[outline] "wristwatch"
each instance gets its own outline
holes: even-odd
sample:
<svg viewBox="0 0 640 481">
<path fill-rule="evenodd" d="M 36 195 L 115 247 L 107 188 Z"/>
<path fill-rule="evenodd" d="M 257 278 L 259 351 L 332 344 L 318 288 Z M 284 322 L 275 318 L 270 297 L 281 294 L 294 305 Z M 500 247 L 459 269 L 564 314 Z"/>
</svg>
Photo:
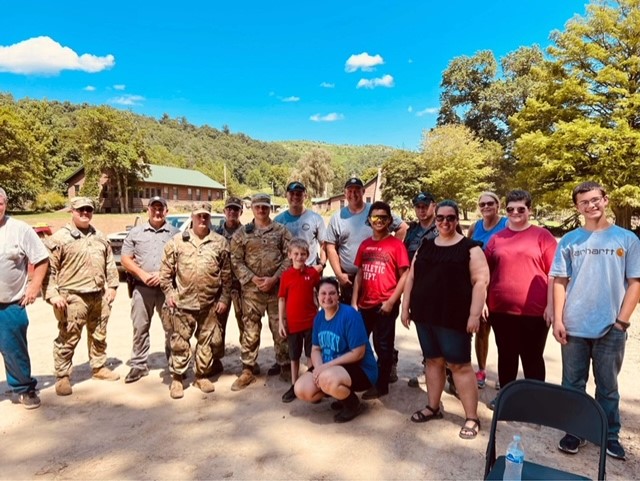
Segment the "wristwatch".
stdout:
<svg viewBox="0 0 640 481">
<path fill-rule="evenodd" d="M 631 326 L 630 322 L 619 320 L 621 319 L 616 319 L 615 322 L 616 324 L 620 325 L 621 328 L 622 326 L 622 330 L 625 331 Z"/>
</svg>

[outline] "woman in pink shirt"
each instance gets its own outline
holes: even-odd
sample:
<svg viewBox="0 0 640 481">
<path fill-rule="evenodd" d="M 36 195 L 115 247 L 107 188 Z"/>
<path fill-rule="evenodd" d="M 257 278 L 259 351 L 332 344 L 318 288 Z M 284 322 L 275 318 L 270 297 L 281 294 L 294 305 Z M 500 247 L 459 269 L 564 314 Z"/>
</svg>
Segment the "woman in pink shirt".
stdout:
<svg viewBox="0 0 640 481">
<path fill-rule="evenodd" d="M 517 378 L 519 360 L 521 360 L 525 377 L 544 381 L 546 373 L 543 355 L 548 332 L 553 317 L 552 296 L 552 285 L 548 276 L 555 253 L 557 242 L 550 232 L 529 222 L 531 211 L 531 196 L 527 191 L 515 190 L 508 193 L 506 210 L 509 220 L 507 228 L 492 236 L 485 250 L 491 274 L 487 302 L 490 314 L 489 319 L 495 335 L 498 352 L 498 372 L 500 385 L 504 386 Z M 489 407 L 493 408 L 494 400 Z"/>
</svg>

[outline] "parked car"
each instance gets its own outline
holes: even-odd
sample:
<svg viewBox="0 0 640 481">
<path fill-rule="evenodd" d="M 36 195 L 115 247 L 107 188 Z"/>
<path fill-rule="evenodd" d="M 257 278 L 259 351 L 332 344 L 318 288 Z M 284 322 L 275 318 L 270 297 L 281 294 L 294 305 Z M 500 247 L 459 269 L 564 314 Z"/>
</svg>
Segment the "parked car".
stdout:
<svg viewBox="0 0 640 481">
<path fill-rule="evenodd" d="M 121 264 L 121 252 L 124 240 L 132 228 L 142 222 L 141 217 L 137 216 L 133 226 L 127 226 L 126 230 L 121 232 L 110 234 L 107 236 L 111 246 L 117 267 L 120 273 L 124 273 L 124 269 Z M 178 229 L 182 232 L 189 228 L 191 224 L 191 214 L 187 213 L 182 214 L 170 214 L 166 216 L 166 221 Z M 223 214 L 213 213 L 211 215 L 211 227 L 212 229 L 226 222 Z"/>
</svg>

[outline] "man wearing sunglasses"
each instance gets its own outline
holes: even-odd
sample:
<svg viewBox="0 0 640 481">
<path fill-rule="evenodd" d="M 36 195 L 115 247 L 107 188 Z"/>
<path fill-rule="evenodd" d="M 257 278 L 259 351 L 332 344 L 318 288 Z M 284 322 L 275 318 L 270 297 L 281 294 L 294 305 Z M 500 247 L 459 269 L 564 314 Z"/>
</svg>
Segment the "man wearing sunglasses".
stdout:
<svg viewBox="0 0 640 481">
<path fill-rule="evenodd" d="M 169 206 L 164 198 L 156 196 L 149 200 L 147 210 L 149 220 L 142 225 L 134 227 L 129 232 L 123 242 L 121 259 L 122 265 L 133 279 L 133 288 L 131 292 L 131 316 L 133 327 L 133 335 L 131 359 L 129 363 L 131 368 L 125 379 L 125 383 L 132 383 L 148 375 L 149 370 L 147 362 L 150 345 L 149 333 L 154 310 L 166 325 L 167 315 L 164 294 L 159 285 L 159 275 L 160 263 L 165 244 L 180 230 L 165 221 Z M 170 353 L 169 341 L 170 331 L 168 324 L 165 328 L 165 352 L 168 360 Z"/>
<path fill-rule="evenodd" d="M 73 354 L 81 336 L 83 326 L 86 326 L 88 340 L 89 358 L 93 379 L 115 381 L 121 377 L 107 367 L 106 342 L 107 324 L 119 282 L 118 273 L 108 239 L 91 225 L 94 211 L 94 201 L 86 197 L 76 197 L 71 200 L 72 221 L 52 235 L 47 242 L 50 253 L 49 271 L 44 283 L 45 300 L 53 306 L 55 316 L 58 321 L 59 335 L 54 341 L 54 369 L 56 378 L 55 389 L 57 395 L 64 396 L 72 394 L 72 389 L 70 381 Z"/>
</svg>

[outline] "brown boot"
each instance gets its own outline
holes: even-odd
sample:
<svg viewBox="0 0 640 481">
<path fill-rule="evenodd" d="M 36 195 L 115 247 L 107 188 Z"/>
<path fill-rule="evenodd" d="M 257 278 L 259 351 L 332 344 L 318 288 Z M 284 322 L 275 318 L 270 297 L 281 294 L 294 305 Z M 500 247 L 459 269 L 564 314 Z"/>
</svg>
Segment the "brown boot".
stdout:
<svg viewBox="0 0 640 481">
<path fill-rule="evenodd" d="M 174 373 L 170 387 L 170 397 L 173 399 L 181 399 L 184 395 L 184 390 L 182 380 L 182 376 Z"/>
<path fill-rule="evenodd" d="M 93 371 L 92 378 L 97 380 L 116 381 L 120 379 L 120 376 L 105 366 L 98 368 L 94 368 Z"/>
<path fill-rule="evenodd" d="M 215 387 L 213 383 L 209 379 L 205 377 L 200 377 L 202 378 L 197 378 L 194 382 L 194 386 L 198 387 L 202 392 L 206 393 L 210 393 L 215 391 Z"/>
<path fill-rule="evenodd" d="M 257 380 L 252 373 L 252 369 L 245 367 L 242 372 L 240 376 L 234 382 L 231 387 L 231 391 L 239 391 L 245 388 Z"/>
<path fill-rule="evenodd" d="M 56 379 L 55 386 L 55 391 L 58 396 L 67 396 L 72 394 L 72 388 L 70 382 L 69 376 L 65 376 Z"/>
</svg>

